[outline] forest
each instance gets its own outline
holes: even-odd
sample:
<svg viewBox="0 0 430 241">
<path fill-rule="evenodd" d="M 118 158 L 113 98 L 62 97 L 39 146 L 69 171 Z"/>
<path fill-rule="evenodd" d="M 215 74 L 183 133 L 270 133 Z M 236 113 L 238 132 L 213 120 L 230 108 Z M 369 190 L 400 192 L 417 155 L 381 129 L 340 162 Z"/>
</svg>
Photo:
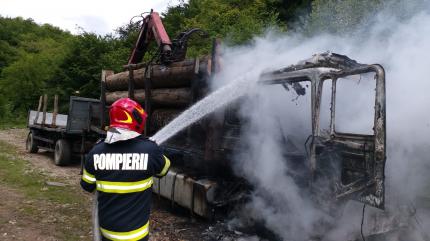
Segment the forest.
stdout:
<svg viewBox="0 0 430 241">
<path fill-rule="evenodd" d="M 103 36 L 81 29 L 79 34 L 72 34 L 57 27 L 47 24 L 39 24 L 31 19 L 0 17 L 0 123 L 15 122 L 24 122 L 29 109 L 36 107 L 40 95 L 45 94 L 52 96 L 57 93 L 60 97 L 61 111 L 67 112 L 68 99 L 71 95 L 95 98 L 99 97 L 100 74 L 102 69 L 120 71 L 127 60 L 138 34 L 140 26 L 138 17 L 129 23 L 114 30 L 109 34 Z M 298 33 L 305 35 L 312 35 L 320 33 L 348 34 L 348 30 L 368 21 L 367 17 L 375 12 L 378 8 L 388 4 L 396 5 L 402 2 L 397 0 L 301 0 L 188 0 L 174 6 L 169 6 L 166 12 L 161 13 L 165 28 L 172 39 L 182 31 L 195 27 L 205 29 L 211 38 L 222 38 L 224 44 L 232 46 L 237 45 L 252 44 L 253 38 L 263 35 L 269 30 L 279 32 L 283 34 Z M 210 53 L 211 41 L 197 37 L 191 40 L 188 55 L 191 57 Z M 130 11 L 130 20 L 133 16 L 134 11 Z M 142 8 L 141 13 L 149 10 Z"/>
</svg>

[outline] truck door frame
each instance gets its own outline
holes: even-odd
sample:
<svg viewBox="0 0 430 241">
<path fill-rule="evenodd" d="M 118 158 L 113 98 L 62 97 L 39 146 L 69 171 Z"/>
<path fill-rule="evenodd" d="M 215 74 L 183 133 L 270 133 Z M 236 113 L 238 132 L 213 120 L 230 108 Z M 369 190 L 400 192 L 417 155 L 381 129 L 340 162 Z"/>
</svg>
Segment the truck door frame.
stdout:
<svg viewBox="0 0 430 241">
<path fill-rule="evenodd" d="M 315 173 L 318 163 L 317 145 L 321 145 L 322 142 L 334 144 L 341 144 L 357 150 L 357 148 L 366 148 L 366 139 L 373 143 L 370 150 L 373 154 L 370 161 L 371 168 L 367 169 L 370 165 L 366 163 L 366 172 L 367 178 L 365 183 L 352 183 L 348 185 L 343 185 L 340 179 L 336 185 L 336 197 L 340 199 L 350 197 L 366 204 L 382 209 L 384 209 L 385 199 L 384 177 L 386 157 L 386 104 L 385 81 L 385 71 L 381 65 L 376 64 L 372 65 L 362 65 L 354 69 L 327 73 L 312 78 L 312 138 L 320 141 L 312 141 L 310 147 L 310 164 L 311 172 Z M 375 107 L 373 127 L 373 135 L 367 135 L 336 132 L 335 125 L 336 107 L 336 85 L 338 80 L 343 77 L 366 73 L 375 73 L 376 86 L 375 91 Z M 321 100 L 324 80 L 332 79 L 330 122 L 330 133 L 328 137 L 321 134 L 320 127 L 320 118 Z"/>
</svg>

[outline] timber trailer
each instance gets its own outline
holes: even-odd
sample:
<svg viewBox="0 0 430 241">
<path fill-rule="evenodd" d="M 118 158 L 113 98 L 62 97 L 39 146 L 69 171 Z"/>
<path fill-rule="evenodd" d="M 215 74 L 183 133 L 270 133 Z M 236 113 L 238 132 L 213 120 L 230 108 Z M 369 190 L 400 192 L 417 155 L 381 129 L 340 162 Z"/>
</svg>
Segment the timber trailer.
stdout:
<svg viewBox="0 0 430 241">
<path fill-rule="evenodd" d="M 361 64 L 342 55 L 331 53 L 322 53 L 283 69 L 263 73 L 260 77 L 260 85 L 279 85 L 299 95 L 310 94 L 311 102 L 310 124 L 311 134 L 307 139 L 305 152 L 297 151 L 301 148 L 291 148 L 292 143 L 286 143 L 286 154 L 285 158 L 298 173 L 294 178 L 303 188 L 312 190 L 319 183 L 329 183 L 331 192 L 327 197 L 338 203 L 344 200 L 353 199 L 384 210 L 385 197 L 384 172 L 386 153 L 385 76 L 383 67 L 377 64 Z M 129 97 L 142 104 L 148 114 L 144 135 L 150 137 L 194 103 L 210 93 L 209 87 L 213 77 L 220 69 L 220 41 L 214 40 L 211 55 L 192 59 L 186 59 L 187 40 L 191 34 L 197 32 L 206 37 L 202 30 L 194 29 L 183 33 L 173 41 L 169 40 L 157 12 L 151 12 L 143 21 L 139 37 L 128 63 L 124 67 L 125 71 L 117 73 L 109 70 L 102 70 L 100 106 L 101 122 L 99 129 L 104 130 L 108 124 L 107 109 L 118 98 Z M 241 135 L 241 122 L 236 103 L 213 113 L 182 131 L 161 145 L 165 152 L 172 162 L 171 170 L 164 179 L 154 179 L 153 192 L 161 196 L 199 216 L 211 219 L 220 210 L 225 210 L 247 199 L 251 187 L 243 178 L 235 176 L 232 169 L 233 152 L 239 146 Z M 366 94 L 372 100 L 373 113 L 368 119 L 372 124 L 370 132 L 349 133 L 338 130 L 336 126 L 336 106 L 337 86 L 347 82 L 350 76 L 373 76 L 357 83 L 371 83 L 374 87 Z M 323 91 L 329 98 L 330 111 L 328 128 L 323 130 L 320 124 L 320 113 Z M 151 39 L 155 39 L 160 50 L 146 63 L 141 62 Z M 323 87 L 330 81 L 330 88 Z M 309 86 L 310 92 L 303 86 Z"/>
<path fill-rule="evenodd" d="M 63 166 L 71 164 L 73 156 L 79 156 L 82 163 L 85 153 L 87 153 L 104 132 L 96 128 L 100 125 L 100 100 L 73 96 L 70 97 L 68 115 L 58 113 L 58 96 L 56 95 L 54 99 L 54 105 L 53 112 L 47 112 L 48 100 L 48 95 L 40 96 L 38 110 L 30 110 L 28 114 L 27 126 L 29 130 L 26 142 L 26 150 L 31 153 L 37 153 L 39 149 L 51 152 L 54 152 L 54 162 L 56 165 Z"/>
</svg>

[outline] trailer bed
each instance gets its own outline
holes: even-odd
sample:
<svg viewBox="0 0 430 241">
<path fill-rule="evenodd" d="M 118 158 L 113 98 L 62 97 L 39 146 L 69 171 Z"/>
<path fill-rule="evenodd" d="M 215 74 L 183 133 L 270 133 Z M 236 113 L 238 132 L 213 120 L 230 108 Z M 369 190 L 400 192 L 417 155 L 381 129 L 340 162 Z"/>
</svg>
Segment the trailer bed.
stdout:
<svg viewBox="0 0 430 241">
<path fill-rule="evenodd" d="M 46 112 L 46 116 L 44 125 L 42 125 L 43 119 L 43 113 L 39 111 L 39 115 L 37 115 L 38 111 L 30 110 L 29 113 L 28 123 L 27 123 L 29 127 L 40 128 L 45 128 L 54 129 L 65 130 L 66 128 L 68 119 L 68 115 L 61 114 L 57 114 L 56 118 L 56 122 L 54 126 L 53 123 L 53 113 Z"/>
</svg>

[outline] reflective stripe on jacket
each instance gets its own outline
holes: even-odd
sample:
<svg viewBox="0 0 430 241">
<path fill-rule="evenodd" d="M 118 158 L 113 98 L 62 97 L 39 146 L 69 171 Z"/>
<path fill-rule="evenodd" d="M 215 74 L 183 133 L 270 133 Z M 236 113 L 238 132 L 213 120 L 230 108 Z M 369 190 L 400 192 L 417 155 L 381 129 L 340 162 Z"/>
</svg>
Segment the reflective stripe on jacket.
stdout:
<svg viewBox="0 0 430 241">
<path fill-rule="evenodd" d="M 101 232 L 101 233 L 104 237 L 114 241 L 134 241 L 139 240 L 144 238 L 148 235 L 149 231 L 149 220 L 145 225 L 140 228 L 131 231 L 125 232 L 120 232 L 110 231 L 106 229 L 100 228 Z"/>
<path fill-rule="evenodd" d="M 98 199 L 99 223 L 103 237 L 110 240 L 136 240 L 147 239 L 149 236 L 149 225 L 148 227 L 152 195 L 153 176 L 161 177 L 167 174 L 171 164 L 169 158 L 165 156 L 159 146 L 146 138 L 140 136 L 129 140 L 116 142 L 109 144 L 104 142 L 100 142 L 88 153 L 85 161 L 81 183 L 82 188 L 90 192 L 98 190 Z"/>
</svg>

